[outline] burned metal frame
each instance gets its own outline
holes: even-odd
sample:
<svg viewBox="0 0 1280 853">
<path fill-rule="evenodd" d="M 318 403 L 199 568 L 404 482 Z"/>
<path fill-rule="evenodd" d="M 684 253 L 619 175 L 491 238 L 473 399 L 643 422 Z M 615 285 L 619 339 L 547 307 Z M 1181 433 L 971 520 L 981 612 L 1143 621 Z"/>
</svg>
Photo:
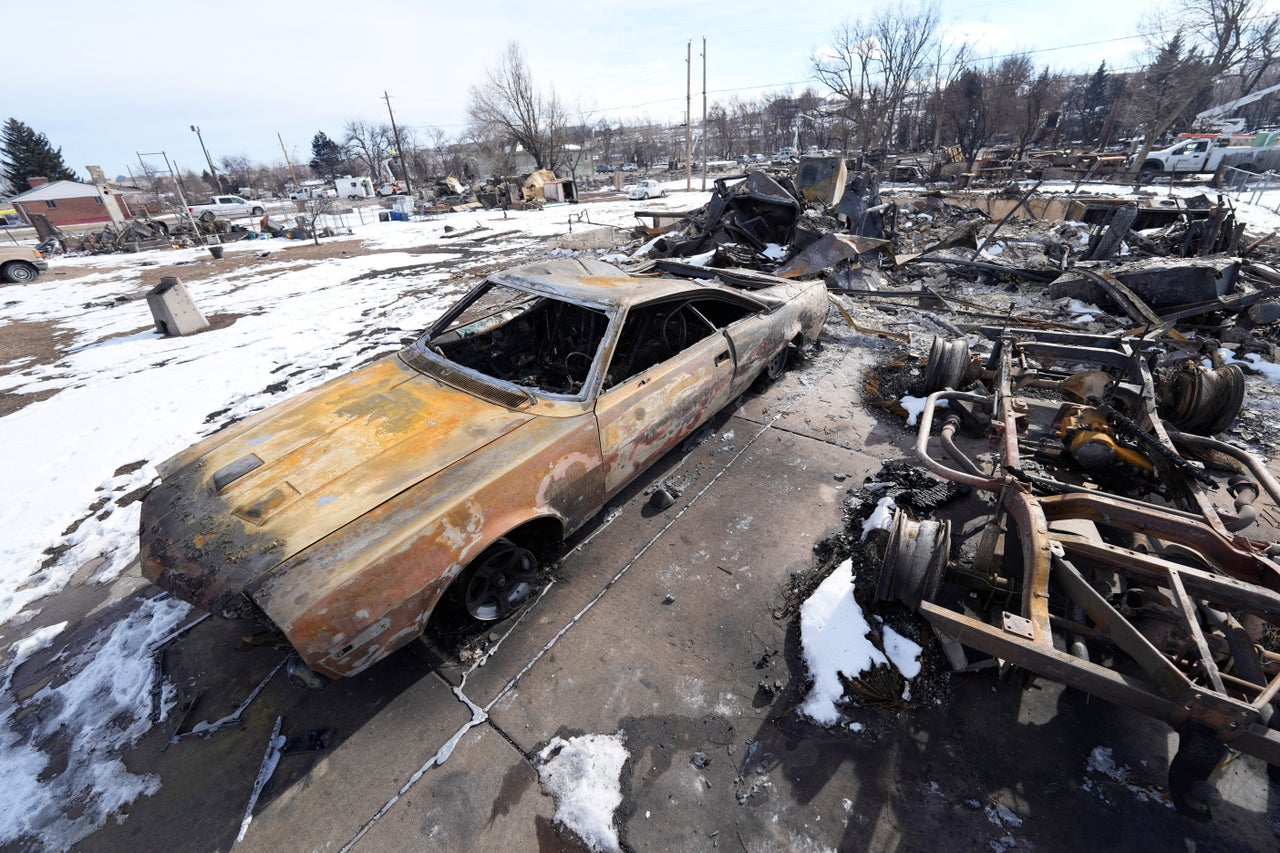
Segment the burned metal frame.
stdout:
<svg viewBox="0 0 1280 853">
<path fill-rule="evenodd" d="M 1224 451 L 1243 463 L 1246 453 L 1216 440 L 1166 428 L 1157 412 L 1155 387 L 1146 357 L 1151 341 L 1029 330 L 985 329 L 995 343 L 987 369 L 996 389 L 993 394 L 940 390 L 927 397 L 914 450 L 925 468 L 940 477 L 999 495 L 994 528 L 1005 531 L 1004 561 L 990 570 L 1021 592 L 1017 608 L 1003 610 L 996 626 L 937 600 L 920 601 L 919 610 L 945 644 L 952 641 L 1163 721 L 1183 733 L 1207 733 L 1221 743 L 1280 766 L 1280 716 L 1273 714 L 1280 692 L 1280 656 L 1267 654 L 1223 625 L 1252 617 L 1280 626 L 1280 567 L 1270 554 L 1272 543 L 1252 540 L 1227 528 L 1236 520 L 1217 509 L 1197 478 L 1175 467 L 1159 472 L 1171 495 L 1170 506 L 1103 492 L 1085 478 L 1076 483 L 1023 472 L 1024 449 L 1020 445 L 1030 404 L 1016 392 L 1029 384 L 1054 385 L 1043 364 L 1100 365 L 1135 392 L 1140 409 L 1132 416 L 1171 457 L 1179 446 Z M 971 404 L 989 416 L 1000 463 L 989 476 L 948 441 L 955 424 L 944 430 L 942 448 L 963 471 L 929 455 L 934 414 L 943 402 Z M 1178 643 L 1157 645 L 1116 590 L 1154 590 L 1182 632 Z M 1274 498 L 1280 489 L 1255 459 L 1244 465 Z M 1190 782 L 1170 772 L 1175 804 L 1187 793 Z M 1072 640 L 1088 640 L 1111 665 L 1091 659 L 1086 645 Z M 1020 547 L 1009 554 L 1014 535 Z M 1212 764 L 1193 775 L 1206 776 Z"/>
</svg>

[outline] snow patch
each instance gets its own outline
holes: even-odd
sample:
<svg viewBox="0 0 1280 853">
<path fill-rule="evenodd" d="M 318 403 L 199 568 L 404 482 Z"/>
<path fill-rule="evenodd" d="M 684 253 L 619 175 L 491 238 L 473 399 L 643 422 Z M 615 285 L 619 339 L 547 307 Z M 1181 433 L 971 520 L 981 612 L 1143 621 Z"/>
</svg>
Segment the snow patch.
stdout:
<svg viewBox="0 0 1280 853">
<path fill-rule="evenodd" d="M 861 541 L 865 541 L 871 531 L 879 529 L 887 530 L 891 528 L 896 507 L 895 501 L 890 497 L 883 497 L 878 501 L 875 509 L 863 524 Z"/>
<path fill-rule="evenodd" d="M 620 785 L 621 771 L 628 757 L 624 742 L 624 736 L 621 732 L 615 735 L 586 735 L 565 739 L 555 737 L 538 755 L 538 772 L 543 789 L 556 800 L 556 820 L 578 835 L 592 851 L 611 853 L 620 850 L 619 840 L 613 824 L 613 814 L 622 800 Z"/>
<path fill-rule="evenodd" d="M 919 417 L 924 411 L 927 401 L 927 397 L 916 397 L 908 395 L 904 395 L 899 401 L 899 405 L 907 412 L 908 417 L 906 423 L 907 426 L 913 426 L 917 425 Z M 936 404 L 935 408 L 942 408 L 947 406 L 949 401 L 945 399 L 939 399 Z"/>
<path fill-rule="evenodd" d="M 801 607 L 801 637 L 805 662 L 814 680 L 812 689 L 800 708 L 801 712 L 821 725 L 835 725 L 841 717 L 835 704 L 842 696 L 844 689 L 837 674 L 843 673 L 848 677 L 854 676 L 876 664 L 888 663 L 887 657 L 869 640 L 870 627 L 861 608 L 854 598 L 852 560 L 846 559 L 819 586 Z"/>
<path fill-rule="evenodd" d="M 139 797 L 154 795 L 160 788 L 160 777 L 130 773 L 121 759 L 122 752 L 151 728 L 151 698 L 155 675 L 152 653 L 157 643 L 169 635 L 191 610 L 187 604 L 165 597 L 148 600 L 125 619 L 101 631 L 74 656 L 60 665 L 66 680 L 55 681 L 24 702 L 14 704 L 0 718 L 0 771 L 7 789 L 0 801 L 0 846 L 31 838 L 42 849 L 67 849 L 103 825 L 109 816 Z M 20 646 L 5 672 L 2 691 L 10 695 L 16 666 L 50 641 L 56 633 L 51 627 L 35 634 Z M 48 771 L 55 751 L 66 754 L 66 766 L 59 771 Z M 165 691 L 169 704 L 174 701 L 173 691 Z"/>
<path fill-rule="evenodd" d="M 887 625 L 882 628 L 884 650 L 885 654 L 893 664 L 908 680 L 917 676 L 921 670 L 920 656 L 922 652 L 921 645 L 903 636 Z"/>
</svg>

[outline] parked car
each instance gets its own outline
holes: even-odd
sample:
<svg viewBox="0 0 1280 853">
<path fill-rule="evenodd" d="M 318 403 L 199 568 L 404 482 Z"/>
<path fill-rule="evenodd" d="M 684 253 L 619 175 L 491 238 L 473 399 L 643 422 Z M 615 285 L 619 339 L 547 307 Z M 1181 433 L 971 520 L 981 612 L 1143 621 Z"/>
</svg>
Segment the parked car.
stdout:
<svg viewBox="0 0 1280 853">
<path fill-rule="evenodd" d="M 651 179 L 645 179 L 631 186 L 627 194 L 627 198 L 631 200 L 647 199 L 661 197 L 665 197 L 666 193 L 658 181 Z"/>
<path fill-rule="evenodd" d="M 625 172 L 637 171 L 639 167 L 636 163 L 627 163 L 622 166 L 621 170 Z"/>
<path fill-rule="evenodd" d="M 38 249 L 22 246 L 0 246 L 0 280 L 10 283 L 26 283 L 35 281 L 39 273 L 48 269 L 48 264 Z"/>
<path fill-rule="evenodd" d="M 612 173 L 614 171 L 614 167 L 609 164 L 599 164 L 595 166 L 595 172 L 598 174 Z"/>
<path fill-rule="evenodd" d="M 205 610 L 226 615 L 257 613 L 280 629 L 296 651 L 294 676 L 315 678 L 297 663 L 330 677 L 353 676 L 420 634 L 434 611 L 442 605 L 479 624 L 507 617 L 529 601 L 539 581 L 539 555 L 585 523 L 613 497 L 760 377 L 780 375 L 793 347 L 817 338 L 829 306 L 823 281 L 795 282 L 756 275 L 741 287 L 695 279 L 635 277 L 597 260 L 558 260 L 495 273 L 445 313 L 426 333 L 405 349 L 232 425 L 157 466 L 162 480 L 143 500 L 140 535 L 142 572 L 157 585 Z"/>
</svg>

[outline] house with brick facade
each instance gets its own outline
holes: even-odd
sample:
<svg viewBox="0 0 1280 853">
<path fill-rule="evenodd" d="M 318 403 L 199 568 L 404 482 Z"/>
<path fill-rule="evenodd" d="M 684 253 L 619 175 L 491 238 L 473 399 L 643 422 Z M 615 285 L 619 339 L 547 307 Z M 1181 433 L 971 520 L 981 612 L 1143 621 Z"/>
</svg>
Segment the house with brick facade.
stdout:
<svg viewBox="0 0 1280 853">
<path fill-rule="evenodd" d="M 42 214 L 54 225 L 61 227 L 85 225 L 110 222 L 111 218 L 106 208 L 107 203 L 113 206 L 121 220 L 131 218 L 130 211 L 118 194 L 110 190 L 101 194 L 94 185 L 65 180 L 50 182 L 42 178 L 30 178 L 31 190 L 13 197 L 9 202 L 27 222 L 32 222 L 31 214 Z"/>
</svg>

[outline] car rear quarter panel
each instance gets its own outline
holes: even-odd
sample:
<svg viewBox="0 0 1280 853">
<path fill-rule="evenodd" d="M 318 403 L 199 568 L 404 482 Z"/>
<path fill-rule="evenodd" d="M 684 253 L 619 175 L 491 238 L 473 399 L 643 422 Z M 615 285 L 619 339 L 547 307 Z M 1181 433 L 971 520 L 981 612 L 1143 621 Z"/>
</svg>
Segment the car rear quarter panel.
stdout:
<svg viewBox="0 0 1280 853">
<path fill-rule="evenodd" d="M 785 299 L 785 303 L 772 312 L 747 318 L 729 326 L 727 330 L 734 347 L 738 367 L 735 385 L 738 392 L 743 391 L 777 352 L 798 338 L 810 342 L 817 339 L 828 311 L 828 304 L 825 284 L 819 281 L 774 286 L 768 289 L 769 295 Z"/>
</svg>

